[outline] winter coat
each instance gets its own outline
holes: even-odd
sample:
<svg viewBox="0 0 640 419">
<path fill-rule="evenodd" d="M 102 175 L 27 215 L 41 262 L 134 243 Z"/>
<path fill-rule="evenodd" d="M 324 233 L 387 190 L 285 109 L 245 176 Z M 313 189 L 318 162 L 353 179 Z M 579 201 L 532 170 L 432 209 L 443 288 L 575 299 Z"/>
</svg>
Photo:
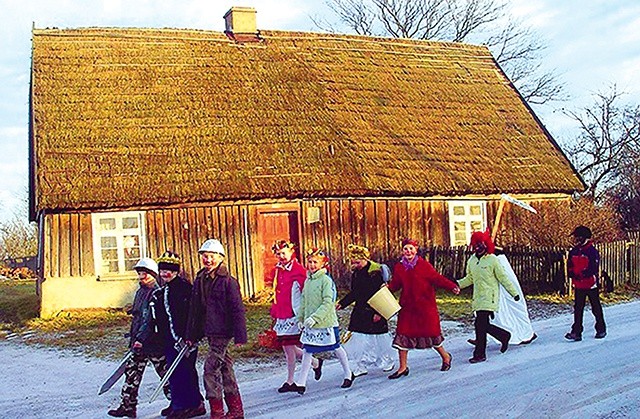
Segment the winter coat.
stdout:
<svg viewBox="0 0 640 419">
<path fill-rule="evenodd" d="M 348 330 L 366 334 L 380 334 L 389 332 L 386 320 L 382 317 L 379 321 L 373 322 L 373 315 L 378 314 L 367 302 L 384 284 L 381 268 L 380 264 L 370 261 L 361 269 L 356 269 L 352 274 L 350 292 L 341 299 L 339 303 L 342 308 L 346 307 L 355 302 L 351 315 Z"/>
<path fill-rule="evenodd" d="M 584 245 L 578 245 L 571 249 L 569 253 L 568 264 L 568 268 L 569 276 L 572 280 L 573 284 L 576 289 L 589 289 L 597 287 L 599 271 L 600 257 L 599 253 L 591 241 L 587 241 Z"/>
<path fill-rule="evenodd" d="M 322 268 L 312 274 L 308 273 L 301 299 L 300 309 L 297 315 L 298 322 L 302 322 L 311 316 L 316 322 L 313 328 L 326 328 L 339 326 L 335 308 L 336 292 L 335 284 L 332 279 L 328 274 L 326 269 Z"/>
<path fill-rule="evenodd" d="M 303 289 L 306 276 L 306 270 L 296 259 L 292 259 L 286 266 L 277 265 L 274 271 L 274 286 L 275 284 L 274 300 L 270 312 L 272 317 L 278 319 L 287 319 L 295 316 L 294 307 L 294 288 L 300 294 Z"/>
<path fill-rule="evenodd" d="M 464 288 L 474 284 L 473 292 L 472 309 L 476 311 L 482 310 L 496 312 L 498 311 L 499 303 L 500 283 L 512 297 L 518 296 L 518 291 L 508 278 L 503 268 L 496 255 L 492 254 L 485 254 L 479 258 L 474 254 L 468 259 L 466 267 L 466 276 L 459 281 L 460 288 Z"/>
<path fill-rule="evenodd" d="M 234 338 L 235 344 L 243 344 L 247 342 L 246 318 L 238 281 L 230 275 L 228 269 L 224 264 L 220 264 L 213 272 L 209 273 L 206 269 L 202 269 L 197 273 L 193 288 L 187 328 L 187 340 L 195 342 L 206 336 L 211 337 Z"/>
<path fill-rule="evenodd" d="M 402 263 L 396 263 L 391 281 L 387 285 L 392 292 L 402 289 L 399 302 L 401 309 L 398 315 L 397 328 L 397 333 L 411 338 L 426 337 L 435 338 L 442 335 L 438 310 L 436 300 L 436 287 L 452 290 L 456 287 L 455 283 L 437 272 L 431 264 L 420 256 L 416 256 L 418 260 L 414 268 L 408 268 Z"/>
<path fill-rule="evenodd" d="M 151 303 L 155 305 L 155 314 L 154 325 L 158 328 L 158 332 L 165 345 L 173 346 L 180 338 L 184 339 L 186 330 L 190 306 L 190 302 L 192 290 L 192 285 L 183 278 L 178 276 L 163 287 L 154 291 Z"/>
<path fill-rule="evenodd" d="M 132 317 L 129 335 L 130 339 L 129 344 L 130 349 L 135 341 L 143 343 L 141 354 L 154 356 L 163 354 L 163 350 L 162 341 L 156 330 L 151 325 L 151 319 L 153 316 L 154 307 L 150 304 L 154 291 L 160 289 L 156 283 L 153 287 L 148 288 L 141 285 L 135 293 L 133 305 L 129 313 Z"/>
</svg>

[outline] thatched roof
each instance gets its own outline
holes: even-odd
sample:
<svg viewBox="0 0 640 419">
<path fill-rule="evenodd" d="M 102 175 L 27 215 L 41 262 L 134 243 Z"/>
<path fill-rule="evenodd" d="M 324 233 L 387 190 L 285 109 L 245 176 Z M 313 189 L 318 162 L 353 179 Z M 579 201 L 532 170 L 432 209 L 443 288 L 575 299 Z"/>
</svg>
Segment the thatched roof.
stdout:
<svg viewBox="0 0 640 419">
<path fill-rule="evenodd" d="M 449 43 L 276 31 L 261 31 L 262 42 L 238 44 L 219 32 L 184 30 L 93 28 L 68 30 L 33 30 L 32 119 L 32 164 L 35 210 L 96 209 L 240 199 L 357 196 L 454 196 L 496 193 L 570 193 L 585 187 L 575 171 L 484 47 Z"/>
</svg>

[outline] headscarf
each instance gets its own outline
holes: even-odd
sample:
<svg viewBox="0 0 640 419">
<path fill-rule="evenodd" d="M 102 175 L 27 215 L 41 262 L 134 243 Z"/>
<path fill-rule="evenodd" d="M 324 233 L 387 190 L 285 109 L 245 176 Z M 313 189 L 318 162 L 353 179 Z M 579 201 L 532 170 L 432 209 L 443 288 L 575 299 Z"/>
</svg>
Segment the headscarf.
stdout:
<svg viewBox="0 0 640 419">
<path fill-rule="evenodd" d="M 409 244 L 415 246 L 413 247 L 419 248 L 419 244 L 417 240 L 411 238 L 407 238 L 402 241 L 402 247 L 403 247 Z"/>
<path fill-rule="evenodd" d="M 495 246 L 491 238 L 490 233 L 488 229 L 483 232 L 479 231 L 473 232 L 471 236 L 470 243 L 471 246 L 475 246 L 478 242 L 483 242 L 487 248 L 487 253 L 492 255 L 495 251 Z"/>
</svg>

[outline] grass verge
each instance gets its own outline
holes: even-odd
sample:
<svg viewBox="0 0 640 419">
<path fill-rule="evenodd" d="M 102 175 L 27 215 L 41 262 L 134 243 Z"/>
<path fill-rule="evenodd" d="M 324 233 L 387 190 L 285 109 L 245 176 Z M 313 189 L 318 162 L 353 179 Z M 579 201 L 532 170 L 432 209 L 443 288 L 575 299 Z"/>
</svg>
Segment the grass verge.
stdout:
<svg viewBox="0 0 640 419">
<path fill-rule="evenodd" d="M 123 309 L 95 309 L 63 311 L 56 316 L 48 319 L 38 318 L 38 302 L 33 281 L 0 281 L 0 326 L 2 330 L 1 338 L 11 333 L 21 334 L 25 343 L 43 345 L 73 350 L 86 355 L 112 359 L 118 359 L 124 355 L 128 341 L 123 335 L 129 330 L 130 318 Z M 266 360 L 281 355 L 280 350 L 264 348 L 258 342 L 258 335 L 271 326 L 268 303 L 246 303 L 246 314 L 249 343 L 245 345 L 231 347 L 232 356 L 237 359 Z M 471 309 L 471 290 L 465 290 L 458 296 L 445 292 L 438 293 L 437 304 L 443 320 L 453 320 L 469 324 L 473 321 Z M 602 293 L 602 302 L 607 305 L 640 299 L 640 285 L 618 287 L 614 293 Z M 570 309 L 573 303 L 573 297 L 554 294 L 529 295 L 526 299 L 551 307 L 559 307 L 565 310 Z M 339 313 L 340 325 L 347 326 L 350 310 L 341 310 Z M 207 351 L 205 343 L 200 352 L 202 357 Z"/>
</svg>

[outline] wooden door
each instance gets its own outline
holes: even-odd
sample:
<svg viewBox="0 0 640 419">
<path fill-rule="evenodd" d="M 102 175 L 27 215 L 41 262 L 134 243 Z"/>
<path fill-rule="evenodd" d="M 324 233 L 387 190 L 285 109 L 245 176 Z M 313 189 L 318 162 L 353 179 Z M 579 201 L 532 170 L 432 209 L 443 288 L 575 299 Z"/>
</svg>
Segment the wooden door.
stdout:
<svg viewBox="0 0 640 419">
<path fill-rule="evenodd" d="M 272 246 L 276 240 L 289 240 L 299 245 L 299 236 L 298 211 L 267 211 L 258 213 L 258 247 L 257 256 L 258 260 L 256 264 L 259 272 L 256 276 L 258 280 L 256 285 L 259 290 L 265 287 L 271 287 L 273 279 L 271 273 L 277 260 L 271 249 Z"/>
</svg>

